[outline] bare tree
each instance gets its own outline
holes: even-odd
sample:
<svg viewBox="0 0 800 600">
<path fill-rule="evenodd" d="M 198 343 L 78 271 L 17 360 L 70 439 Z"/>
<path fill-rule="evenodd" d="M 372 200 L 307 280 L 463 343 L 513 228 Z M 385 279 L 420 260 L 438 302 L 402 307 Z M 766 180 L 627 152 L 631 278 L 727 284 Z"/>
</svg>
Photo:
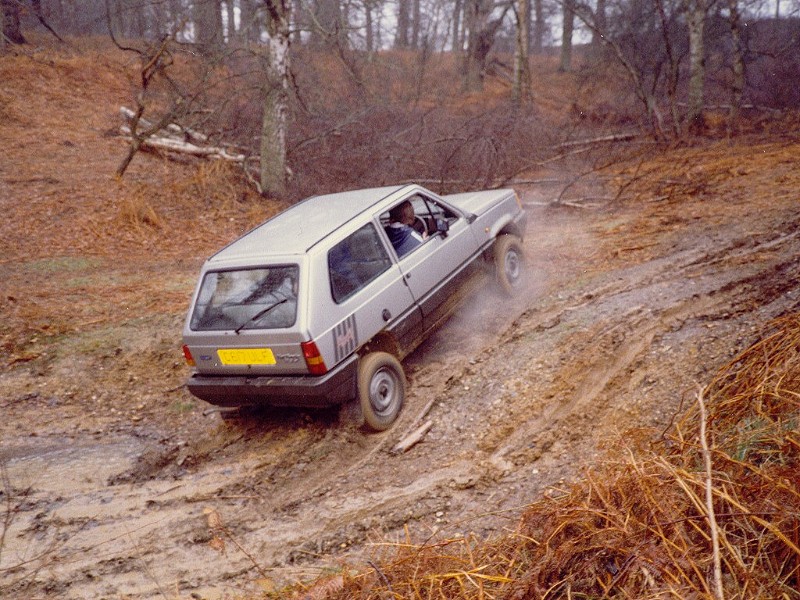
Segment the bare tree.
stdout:
<svg viewBox="0 0 800 600">
<path fill-rule="evenodd" d="M 530 0 L 517 0 L 515 13 L 517 21 L 514 78 L 512 88 L 512 100 L 519 105 L 531 97 L 531 80 L 528 50 L 530 46 L 529 40 L 530 36 L 529 28 L 530 24 Z"/>
<path fill-rule="evenodd" d="M 365 46 L 367 53 L 371 55 L 376 50 L 375 41 L 375 25 L 373 21 L 373 16 L 374 8 L 371 0 L 365 0 L 364 3 L 365 27 Z"/>
<path fill-rule="evenodd" d="M 312 4 L 306 7 L 306 16 L 310 23 L 311 36 L 310 40 L 312 45 L 319 47 L 332 47 L 342 44 L 347 45 L 347 26 L 341 3 L 337 0 L 312 0 Z"/>
<path fill-rule="evenodd" d="M 679 136 L 681 132 L 681 121 L 678 110 L 677 99 L 677 91 L 680 73 L 680 60 L 673 47 L 671 35 L 671 23 L 666 11 L 664 0 L 653 0 L 659 21 L 660 29 L 662 36 L 663 46 L 667 64 L 666 87 L 666 96 L 669 106 L 672 119 L 672 128 L 675 135 Z"/>
<path fill-rule="evenodd" d="M 0 9 L 2 12 L 2 40 L 0 40 L 0 44 L 4 45 L 8 42 L 15 44 L 23 44 L 27 42 L 21 32 L 20 24 L 19 5 L 18 0 L 0 0 Z"/>
<path fill-rule="evenodd" d="M 412 0 L 398 0 L 397 24 L 394 44 L 395 48 L 408 48 L 410 45 L 409 31 L 411 23 Z"/>
<path fill-rule="evenodd" d="M 267 47 L 265 70 L 267 75 L 264 87 L 264 98 L 260 150 L 260 185 L 262 193 L 283 196 L 286 191 L 287 178 L 286 145 L 288 130 L 288 93 L 290 84 L 291 0 L 262 0 L 267 13 L 266 31 L 269 37 Z"/>
<path fill-rule="evenodd" d="M 452 47 L 455 54 L 460 53 L 463 49 L 462 25 L 463 5 L 464 4 L 463 0 L 455 0 L 453 5 L 452 30 Z"/>
<path fill-rule="evenodd" d="M 490 0 L 466 0 L 465 18 L 468 31 L 466 54 L 464 58 L 464 75 L 463 86 L 466 91 L 482 91 L 488 55 L 494 43 L 497 32 L 500 28 L 508 11 L 512 5 L 508 1 L 497 6 Z M 499 16 L 492 18 L 495 8 L 501 9 Z"/>
<path fill-rule="evenodd" d="M 223 44 L 224 40 L 222 18 L 222 9 L 220 0 L 194 0 L 193 7 L 193 11 L 195 30 L 195 41 L 203 53 L 210 55 L 219 51 Z"/>
<path fill-rule="evenodd" d="M 532 38 L 532 49 L 534 53 L 538 55 L 542 53 L 544 44 L 545 33 L 547 29 L 547 25 L 544 12 L 544 0 L 533 0 L 533 12 L 534 16 Z"/>
<path fill-rule="evenodd" d="M 728 15 L 733 51 L 732 63 L 731 106 L 728 119 L 728 125 L 729 133 L 735 133 L 739 118 L 739 114 L 742 102 L 745 84 L 745 71 L 744 50 L 742 40 L 741 17 L 738 0 L 728 0 Z"/>
<path fill-rule="evenodd" d="M 418 50 L 420 47 L 421 33 L 420 35 L 422 18 L 421 5 L 421 0 L 412 0 L 412 12 L 411 35 L 411 47 Z"/>
<path fill-rule="evenodd" d="M 261 24 L 258 16 L 259 0 L 239 0 L 240 18 L 239 38 L 246 44 L 260 41 L 261 28 Z M 298 26 L 297 31 L 298 37 L 300 34 L 300 29 Z"/>
<path fill-rule="evenodd" d="M 560 57 L 559 71 L 565 72 L 571 70 L 572 54 L 572 48 L 575 14 L 575 0 L 563 0 L 562 5 L 562 39 Z"/>
<path fill-rule="evenodd" d="M 705 65 L 704 30 L 706 15 L 706 0 L 686 0 L 687 20 L 689 35 L 689 81 L 687 119 L 691 131 L 699 132 L 704 129 L 704 99 Z"/>
<path fill-rule="evenodd" d="M 594 15 L 594 20 L 595 28 L 592 32 L 592 39 L 591 43 L 592 47 L 595 51 L 602 47 L 602 37 L 607 29 L 607 19 L 606 0 L 597 0 Z"/>
<path fill-rule="evenodd" d="M 167 71 L 173 63 L 172 53 L 170 48 L 172 40 L 166 37 L 159 44 L 140 50 L 129 46 L 125 47 L 117 44 L 121 49 L 138 53 L 141 61 L 140 77 L 139 81 L 140 89 L 136 96 L 136 107 L 129 121 L 130 141 L 128 152 L 118 167 L 116 173 L 116 177 L 122 177 L 125 173 L 134 157 L 140 151 L 151 136 L 166 128 L 169 123 L 178 119 L 186 108 L 183 98 L 178 95 L 173 95 L 170 108 L 164 112 L 156 124 L 145 120 L 143 116 L 148 107 L 148 94 L 158 79 L 169 80 Z M 113 29 L 109 27 L 112 38 L 116 42 L 113 36 Z"/>
</svg>

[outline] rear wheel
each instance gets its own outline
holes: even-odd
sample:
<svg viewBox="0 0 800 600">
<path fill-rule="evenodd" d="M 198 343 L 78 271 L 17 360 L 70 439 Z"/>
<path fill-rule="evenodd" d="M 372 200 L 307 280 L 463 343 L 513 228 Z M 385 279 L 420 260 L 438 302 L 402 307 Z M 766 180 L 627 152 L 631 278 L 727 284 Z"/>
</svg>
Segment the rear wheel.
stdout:
<svg viewBox="0 0 800 600">
<path fill-rule="evenodd" d="M 496 239 L 494 246 L 494 258 L 496 277 L 499 284 L 505 293 L 513 296 L 521 287 L 524 268 L 524 256 L 520 239 L 516 235 L 504 234 Z"/>
<path fill-rule="evenodd" d="M 388 429 L 396 419 L 404 402 L 406 383 L 404 372 L 401 364 L 393 355 L 383 352 L 374 352 L 362 357 L 359 364 L 358 385 L 358 395 L 365 422 L 368 427 L 376 431 L 382 431 Z"/>
</svg>

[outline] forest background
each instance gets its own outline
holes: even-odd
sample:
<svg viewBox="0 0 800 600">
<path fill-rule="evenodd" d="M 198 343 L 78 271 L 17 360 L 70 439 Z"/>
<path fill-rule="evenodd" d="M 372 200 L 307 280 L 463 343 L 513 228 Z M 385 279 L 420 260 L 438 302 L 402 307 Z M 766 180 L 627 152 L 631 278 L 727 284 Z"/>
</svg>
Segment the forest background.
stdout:
<svg viewBox="0 0 800 600">
<path fill-rule="evenodd" d="M 61 39 L 71 36 L 109 36 L 121 48 L 139 57 L 141 69 L 128 114 L 129 153 L 117 170 L 120 177 L 139 149 L 161 145 L 176 151 L 175 126 L 190 152 L 211 154 L 237 162 L 258 193 L 294 200 L 316 192 L 416 180 L 446 189 L 505 185 L 579 141 L 606 136 L 619 140 L 639 135 L 660 141 L 681 139 L 688 134 L 734 135 L 799 102 L 798 2 L 753 0 L 467 0 L 87 0 L 2 0 L 4 45 L 24 44 L 26 27 Z M 556 53 L 560 72 L 579 71 L 576 88 L 555 107 L 542 101 L 547 82 L 531 80 L 531 62 Z M 497 94 L 476 96 L 485 89 L 488 74 L 501 83 Z"/>
</svg>

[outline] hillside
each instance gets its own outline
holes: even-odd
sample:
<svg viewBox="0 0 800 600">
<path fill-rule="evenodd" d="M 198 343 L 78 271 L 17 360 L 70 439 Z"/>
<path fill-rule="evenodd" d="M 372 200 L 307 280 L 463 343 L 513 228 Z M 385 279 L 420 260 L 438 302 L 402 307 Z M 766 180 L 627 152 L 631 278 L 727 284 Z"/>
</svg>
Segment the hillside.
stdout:
<svg viewBox="0 0 800 600">
<path fill-rule="evenodd" d="M 494 538 L 516 529 L 525 504 L 562 493 L 631 428 L 665 432 L 719 369 L 758 340 L 771 320 L 798 311 L 800 138 L 793 126 L 734 139 L 661 147 L 642 139 L 641 151 L 590 178 L 574 203 L 553 203 L 563 184 L 525 183 L 517 186 L 530 214 L 526 246 L 532 285 L 514 304 L 485 291 L 405 362 L 412 387 L 404 413 L 392 431 L 367 435 L 329 412 L 276 411 L 225 424 L 181 387 L 188 371 L 179 348 L 182 322 L 201 262 L 209 253 L 283 207 L 257 198 L 226 165 L 141 154 L 121 181 L 112 178 L 126 145 L 117 135 L 119 107 L 130 99 L 134 66 L 125 55 L 96 50 L 32 50 L 0 57 L 0 205 L 3 209 L 0 312 L 0 408 L 0 464 L 3 468 L 0 592 L 7 598 L 216 597 L 249 590 L 257 594 L 349 564 L 366 565 L 385 554 L 384 542 Z M 434 425 L 422 442 L 403 454 L 392 454 L 393 445 L 428 418 Z M 531 180 L 559 179 L 560 164 L 531 176 Z"/>
</svg>

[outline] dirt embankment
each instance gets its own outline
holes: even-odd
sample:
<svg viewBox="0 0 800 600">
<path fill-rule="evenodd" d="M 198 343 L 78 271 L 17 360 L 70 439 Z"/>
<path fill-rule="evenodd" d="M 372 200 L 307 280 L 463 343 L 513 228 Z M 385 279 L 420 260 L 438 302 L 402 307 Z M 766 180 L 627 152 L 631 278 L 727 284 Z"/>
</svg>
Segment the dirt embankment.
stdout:
<svg viewBox="0 0 800 600">
<path fill-rule="evenodd" d="M 433 338 L 406 361 L 412 390 L 397 426 L 383 434 L 365 434 L 333 414 L 283 410 L 226 424 L 179 387 L 186 373 L 179 352 L 180 323 L 200 260 L 220 237 L 230 236 L 257 217 L 236 205 L 208 224 L 214 233 L 207 236 L 126 227 L 116 212 L 96 212 L 101 203 L 88 190 L 109 185 L 100 178 L 87 180 L 40 158 L 60 143 L 55 139 L 20 147 L 18 169 L 0 162 L 6 220 L 2 232 L 15 248 L 2 260 L 4 341 L 7 357 L 0 379 L 3 533 L 0 537 L 0 592 L 7 598 L 218 597 L 231 590 L 267 590 L 298 577 L 312 577 L 347 560 L 361 566 L 384 549 L 381 541 L 494 534 L 515 526 L 521 505 L 575 478 L 604 451 L 602 446 L 635 426 L 664 430 L 712 371 L 754 340 L 766 321 L 799 307 L 800 247 L 796 190 L 800 189 L 797 139 L 761 140 L 664 151 L 605 182 L 611 196 L 626 182 L 624 197 L 576 206 L 552 205 L 547 189 L 521 189 L 531 215 L 525 242 L 531 286 L 515 303 L 487 291 L 475 297 Z M 110 173 L 120 142 L 106 136 L 111 117 L 62 151 L 101 153 L 104 172 Z M 30 125 L 14 103 L 6 104 L 3 135 L 17 135 Z M 429 419 L 433 426 L 421 442 L 404 453 L 391 452 L 397 442 Z M 54 228 L 83 240 L 73 251 Z M 151 158 L 138 164 L 139 174 L 159 169 Z M 179 217 L 162 212 L 165 223 Z"/>
</svg>

